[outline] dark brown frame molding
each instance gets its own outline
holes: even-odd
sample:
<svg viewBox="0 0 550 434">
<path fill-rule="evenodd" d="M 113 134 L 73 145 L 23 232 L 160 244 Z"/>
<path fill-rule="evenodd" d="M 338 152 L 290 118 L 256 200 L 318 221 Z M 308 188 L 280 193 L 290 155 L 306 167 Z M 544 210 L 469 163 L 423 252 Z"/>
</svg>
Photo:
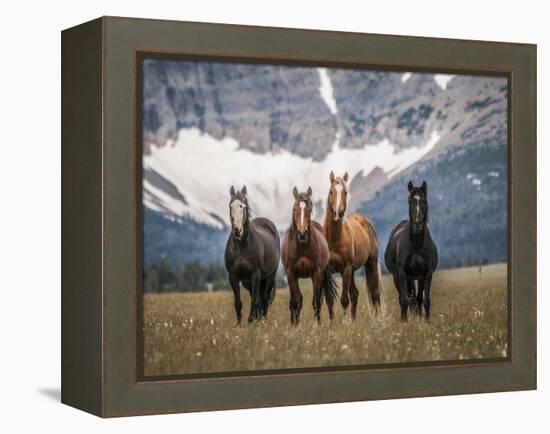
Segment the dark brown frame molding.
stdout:
<svg viewBox="0 0 550 434">
<path fill-rule="evenodd" d="M 532 389 L 536 388 L 536 45 L 242 26 L 104 17 L 62 32 L 62 402 L 104 417 L 160 413 L 289 405 Z M 508 77 L 508 144 L 509 356 L 503 359 L 307 369 L 143 378 L 140 359 L 141 339 L 141 155 L 140 64 L 142 57 L 196 58 L 261 63 L 337 66 L 342 67 L 496 75 Z"/>
</svg>

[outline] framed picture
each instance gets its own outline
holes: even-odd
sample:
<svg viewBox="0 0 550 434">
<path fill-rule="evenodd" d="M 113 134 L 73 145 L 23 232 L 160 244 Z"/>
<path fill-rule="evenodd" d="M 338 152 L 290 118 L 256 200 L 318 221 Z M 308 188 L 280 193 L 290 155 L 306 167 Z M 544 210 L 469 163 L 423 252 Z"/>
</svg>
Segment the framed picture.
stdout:
<svg viewBox="0 0 550 434">
<path fill-rule="evenodd" d="M 469 41 L 104 17 L 62 32 L 62 402 L 103 417 L 531 389 L 536 385 L 536 45 Z"/>
</svg>

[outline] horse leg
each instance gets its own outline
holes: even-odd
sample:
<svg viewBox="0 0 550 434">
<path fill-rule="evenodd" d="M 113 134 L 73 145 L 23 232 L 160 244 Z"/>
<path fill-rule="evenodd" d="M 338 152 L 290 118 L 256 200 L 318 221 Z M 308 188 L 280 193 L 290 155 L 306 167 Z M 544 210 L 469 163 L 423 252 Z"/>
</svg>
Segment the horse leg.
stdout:
<svg viewBox="0 0 550 434">
<path fill-rule="evenodd" d="M 272 292 L 274 288 L 275 284 L 275 275 L 267 278 L 263 281 L 264 283 L 262 291 L 263 298 L 262 303 L 263 301 L 263 309 L 262 313 L 264 317 L 267 317 L 267 314 L 271 299 Z"/>
<path fill-rule="evenodd" d="M 342 285 L 342 293 L 340 298 L 341 304 L 342 307 L 344 311 L 344 315 L 345 315 L 350 302 L 349 296 L 348 289 L 343 283 Z M 342 271 L 341 275 L 342 279 L 342 283 L 344 280 L 344 274 Z"/>
<path fill-rule="evenodd" d="M 425 316 L 426 320 L 430 320 L 430 315 L 431 299 L 430 294 L 431 288 L 432 276 L 430 273 L 424 280 L 424 293 L 425 291 L 423 303 L 425 311 Z"/>
<path fill-rule="evenodd" d="M 369 257 L 365 266 L 365 271 L 367 287 L 368 291 L 370 295 L 373 306 L 375 310 L 375 316 L 379 318 L 381 310 L 380 301 L 380 280 L 378 264 L 378 257 Z"/>
<path fill-rule="evenodd" d="M 320 269 L 315 269 L 312 274 L 313 299 L 312 303 L 314 311 L 314 316 L 320 325 L 321 319 L 321 307 L 322 303 L 321 294 L 322 274 Z"/>
<path fill-rule="evenodd" d="M 295 324 L 295 312 L 296 298 L 294 285 L 295 285 L 293 276 L 290 275 L 292 274 L 287 274 L 287 281 L 289 289 L 290 298 L 289 300 L 289 304 L 290 318 L 291 324 Z"/>
<path fill-rule="evenodd" d="M 417 314 L 421 317 L 423 313 L 422 311 L 423 299 L 425 283 L 423 279 L 419 279 L 421 280 L 418 280 L 418 289 L 416 301 L 417 307 Z"/>
<path fill-rule="evenodd" d="M 359 292 L 355 282 L 354 277 L 353 270 L 351 274 L 350 284 L 350 288 L 351 308 L 351 316 L 354 321 L 356 317 L 356 316 L 358 301 Z"/>
<path fill-rule="evenodd" d="M 287 277 L 290 293 L 290 300 L 289 304 L 291 324 L 298 325 L 299 321 L 299 317 L 302 304 L 302 295 L 299 286 L 297 277 L 292 273 L 288 273 Z"/>
<path fill-rule="evenodd" d="M 234 305 L 236 313 L 237 319 L 237 323 L 239 324 L 241 323 L 241 319 L 242 303 L 240 296 L 240 286 L 239 281 L 234 275 L 230 273 L 229 276 L 229 281 L 234 293 Z"/>
<path fill-rule="evenodd" d="M 397 276 L 394 280 L 399 293 L 399 301 L 401 309 L 401 321 L 407 321 L 407 312 L 409 305 L 409 299 L 407 283 L 407 278 L 406 273 L 402 270 L 398 270 Z"/>
<path fill-rule="evenodd" d="M 327 295 L 325 295 L 325 299 L 326 301 L 329 314 L 329 319 L 332 321 L 334 317 L 334 312 L 333 305 L 334 307 L 334 302 L 333 298 Z"/>
<path fill-rule="evenodd" d="M 267 302 L 265 294 L 267 290 L 266 287 L 267 289 L 266 283 L 267 285 L 266 279 L 261 279 L 260 283 L 259 292 L 259 298 L 261 301 L 260 307 L 258 311 L 258 317 L 264 319 L 266 319 L 265 318 L 267 314 Z"/>
<path fill-rule="evenodd" d="M 418 312 L 417 302 L 416 295 L 416 284 L 414 280 L 408 279 L 407 282 L 407 290 L 409 298 L 409 304 L 411 312 L 417 314 Z"/>
<path fill-rule="evenodd" d="M 349 296 L 349 292 L 351 284 L 352 274 L 353 273 L 351 264 L 344 267 L 342 274 L 342 292 L 341 303 L 344 310 L 344 315 L 345 313 L 350 301 Z"/>
<path fill-rule="evenodd" d="M 251 322 L 259 319 L 259 317 L 262 305 L 260 293 L 261 279 L 260 271 L 256 271 L 251 278 L 251 292 L 251 301 L 250 312 L 248 322 Z"/>
</svg>

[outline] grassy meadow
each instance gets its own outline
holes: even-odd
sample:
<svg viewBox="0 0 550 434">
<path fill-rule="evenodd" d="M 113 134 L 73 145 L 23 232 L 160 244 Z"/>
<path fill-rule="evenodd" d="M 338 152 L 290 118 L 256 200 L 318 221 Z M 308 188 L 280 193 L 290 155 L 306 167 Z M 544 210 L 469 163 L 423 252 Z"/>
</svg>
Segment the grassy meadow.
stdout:
<svg viewBox="0 0 550 434">
<path fill-rule="evenodd" d="M 210 293 L 148 294 L 144 295 L 144 374 L 148 376 L 212 372 L 297 368 L 365 364 L 471 359 L 505 357 L 507 352 L 507 273 L 505 264 L 483 266 L 481 274 L 478 267 L 439 271 L 434 274 L 432 286 L 432 315 L 430 323 L 410 315 L 407 324 L 400 321 L 397 293 L 389 275 L 383 276 L 383 316 L 376 320 L 367 301 L 364 277 L 355 277 L 360 291 L 357 319 L 352 322 L 343 312 L 338 300 L 335 306 L 335 319 L 330 323 L 325 304 L 322 311 L 322 325 L 314 321 L 311 303 L 311 285 L 307 280 L 300 281 L 304 299 L 300 326 L 290 326 L 289 297 L 288 288 L 279 289 L 265 322 L 247 324 L 250 297 L 245 289 L 241 291 L 243 302 L 243 324 L 237 327 L 231 290 Z"/>
</svg>

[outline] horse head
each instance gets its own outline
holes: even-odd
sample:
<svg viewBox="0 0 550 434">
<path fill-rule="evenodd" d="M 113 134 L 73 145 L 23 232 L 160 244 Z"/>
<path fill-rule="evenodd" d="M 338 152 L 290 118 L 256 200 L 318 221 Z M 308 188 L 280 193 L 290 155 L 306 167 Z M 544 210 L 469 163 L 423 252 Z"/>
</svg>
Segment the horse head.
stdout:
<svg viewBox="0 0 550 434">
<path fill-rule="evenodd" d="M 327 213 L 331 213 L 334 221 L 338 221 L 344 218 L 348 202 L 348 185 L 347 187 L 348 175 L 347 171 L 342 177 L 336 177 L 332 170 L 330 173 L 330 181 L 331 185 L 330 187 L 327 208 Z"/>
<path fill-rule="evenodd" d="M 297 186 L 293 188 L 293 194 L 295 201 L 293 207 L 293 224 L 297 231 L 297 237 L 299 242 L 304 243 L 308 242 L 309 238 L 310 230 L 311 217 L 313 205 L 311 200 L 312 192 L 311 186 L 310 188 L 309 186 L 307 192 L 303 193 L 298 192 Z"/>
<path fill-rule="evenodd" d="M 230 217 L 233 237 L 238 241 L 239 241 L 245 238 L 249 220 L 249 209 L 247 197 L 247 189 L 244 185 L 240 191 L 235 190 L 234 186 L 231 186 L 230 191 L 230 195 L 231 197 L 229 205 Z"/>
<path fill-rule="evenodd" d="M 415 187 L 411 181 L 409 180 L 408 187 L 409 196 L 408 194 L 409 216 L 413 233 L 418 233 L 423 231 L 428 219 L 428 210 L 427 187 L 425 180 L 420 187 Z"/>
</svg>

